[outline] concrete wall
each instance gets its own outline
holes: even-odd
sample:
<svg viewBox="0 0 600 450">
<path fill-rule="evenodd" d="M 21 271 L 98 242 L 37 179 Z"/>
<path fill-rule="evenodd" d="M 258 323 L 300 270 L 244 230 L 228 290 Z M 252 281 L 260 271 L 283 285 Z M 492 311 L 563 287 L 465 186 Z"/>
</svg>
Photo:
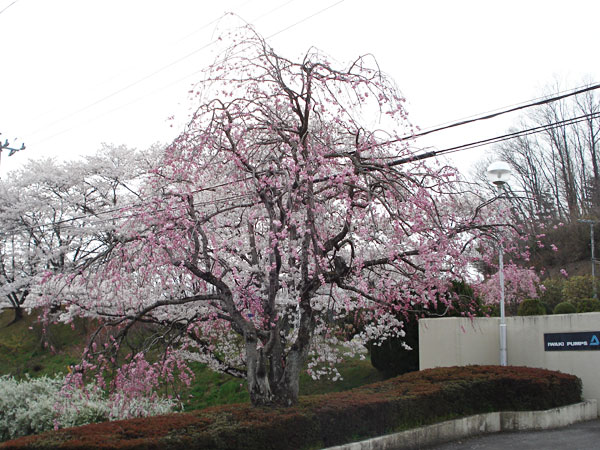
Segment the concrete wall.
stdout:
<svg viewBox="0 0 600 450">
<path fill-rule="evenodd" d="M 576 375 L 583 381 L 583 398 L 600 400 L 600 351 L 544 351 L 544 333 L 589 332 L 600 331 L 600 313 L 514 317 L 507 317 L 507 359 L 509 365 L 535 367 L 559 371 Z M 421 369 L 449 366 L 499 364 L 499 318 L 439 318 L 435 319 L 420 319 L 419 324 L 419 349 Z"/>
<path fill-rule="evenodd" d="M 598 411 L 596 400 L 589 400 L 585 402 L 544 411 L 521 411 L 513 412 L 507 411 L 482 414 L 467 417 L 403 431 L 361 441 L 328 448 L 323 450 L 414 450 L 479 435 L 504 431 L 544 430 L 566 426 L 581 421 L 592 420 L 597 417 Z"/>
</svg>

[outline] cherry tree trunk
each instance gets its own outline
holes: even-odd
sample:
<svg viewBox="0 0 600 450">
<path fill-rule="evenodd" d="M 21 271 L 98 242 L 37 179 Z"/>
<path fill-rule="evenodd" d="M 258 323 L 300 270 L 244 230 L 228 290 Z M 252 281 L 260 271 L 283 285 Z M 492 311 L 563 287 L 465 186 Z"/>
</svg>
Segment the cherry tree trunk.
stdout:
<svg viewBox="0 0 600 450">
<path fill-rule="evenodd" d="M 251 402 L 254 406 L 291 406 L 297 403 L 299 391 L 299 377 L 306 359 L 302 352 L 292 350 L 287 356 L 284 363 L 279 354 L 275 352 L 276 358 L 273 354 L 267 355 L 262 348 L 258 350 L 251 348 L 249 352 L 247 343 L 247 376 L 248 386 Z"/>
<path fill-rule="evenodd" d="M 299 391 L 299 376 L 304 364 L 304 358 L 301 358 L 297 352 L 294 352 L 288 355 L 286 366 L 282 377 L 276 385 L 274 390 L 276 394 L 276 404 L 283 406 L 291 406 L 297 403 Z"/>
</svg>

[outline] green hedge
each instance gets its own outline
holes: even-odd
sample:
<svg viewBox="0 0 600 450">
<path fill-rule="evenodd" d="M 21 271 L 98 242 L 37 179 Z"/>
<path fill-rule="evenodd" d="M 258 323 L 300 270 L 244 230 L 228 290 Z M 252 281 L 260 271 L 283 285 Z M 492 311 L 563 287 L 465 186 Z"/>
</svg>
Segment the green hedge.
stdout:
<svg viewBox="0 0 600 450">
<path fill-rule="evenodd" d="M 313 449 L 331 446 L 461 416 L 501 410 L 542 410 L 574 403 L 581 401 L 581 381 L 575 376 L 535 368 L 487 366 L 469 366 L 465 367 L 441 368 L 409 373 L 386 381 L 339 393 L 303 397 L 297 406 L 289 408 L 254 408 L 246 404 L 220 406 L 194 412 L 95 424 L 26 437 L 4 443 L 0 448 L 60 448 L 185 449 Z"/>
<path fill-rule="evenodd" d="M 596 312 L 600 311 L 600 300 L 592 298 L 588 298 L 586 299 L 581 299 L 575 302 L 576 312 L 579 313 Z"/>
</svg>

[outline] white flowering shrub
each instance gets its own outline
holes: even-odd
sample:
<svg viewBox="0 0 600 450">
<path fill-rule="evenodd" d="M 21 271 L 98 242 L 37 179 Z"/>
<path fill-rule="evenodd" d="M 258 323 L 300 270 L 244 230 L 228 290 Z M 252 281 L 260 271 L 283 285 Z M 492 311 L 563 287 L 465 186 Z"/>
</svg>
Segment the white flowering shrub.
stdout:
<svg viewBox="0 0 600 450">
<path fill-rule="evenodd" d="M 119 397 L 105 396 L 102 390 L 93 385 L 87 385 L 84 389 L 69 387 L 64 389 L 64 379 L 60 377 L 53 378 L 43 377 L 18 381 L 9 376 L 0 376 L 0 442 L 29 434 L 35 434 L 60 427 L 71 427 L 96 422 L 171 413 L 176 406 L 173 400 L 157 396 L 129 400 L 127 408 L 123 408 Z"/>
</svg>

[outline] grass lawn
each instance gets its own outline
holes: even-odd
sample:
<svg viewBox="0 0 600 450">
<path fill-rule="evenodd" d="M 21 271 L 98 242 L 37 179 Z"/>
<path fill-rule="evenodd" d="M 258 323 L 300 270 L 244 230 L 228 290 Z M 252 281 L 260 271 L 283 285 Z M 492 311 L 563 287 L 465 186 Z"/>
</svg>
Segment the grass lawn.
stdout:
<svg viewBox="0 0 600 450">
<path fill-rule="evenodd" d="M 0 315 L 0 375 L 12 375 L 18 378 L 29 376 L 33 377 L 66 373 L 69 365 L 77 364 L 83 347 L 92 328 L 88 323 L 82 320 L 76 320 L 73 327 L 66 325 L 51 325 L 45 336 L 54 350 L 44 344 L 42 328 L 35 315 L 27 315 L 17 323 L 7 326 L 13 318 L 13 311 L 5 310 Z M 196 376 L 190 389 L 182 394 L 185 410 L 194 410 L 216 405 L 250 402 L 245 381 L 223 374 L 217 373 L 200 364 L 194 363 L 190 365 Z M 382 380 L 387 378 L 372 366 L 368 358 L 361 360 L 357 358 L 346 362 L 337 367 L 343 379 L 334 382 L 326 379 L 314 380 L 306 373 L 301 373 L 300 384 L 300 395 L 309 395 L 343 391 Z"/>
<path fill-rule="evenodd" d="M 249 402 L 246 381 L 223 374 L 217 373 L 200 364 L 191 364 L 195 377 L 191 388 L 184 399 L 185 410 L 192 410 L 205 408 L 209 406 Z M 363 360 L 353 359 L 340 364 L 338 369 L 343 379 L 335 382 L 327 379 L 314 380 L 303 371 L 300 378 L 300 395 L 326 394 L 325 393 L 346 391 L 357 387 L 386 379 L 386 377 L 375 369 L 368 359 Z"/>
</svg>

